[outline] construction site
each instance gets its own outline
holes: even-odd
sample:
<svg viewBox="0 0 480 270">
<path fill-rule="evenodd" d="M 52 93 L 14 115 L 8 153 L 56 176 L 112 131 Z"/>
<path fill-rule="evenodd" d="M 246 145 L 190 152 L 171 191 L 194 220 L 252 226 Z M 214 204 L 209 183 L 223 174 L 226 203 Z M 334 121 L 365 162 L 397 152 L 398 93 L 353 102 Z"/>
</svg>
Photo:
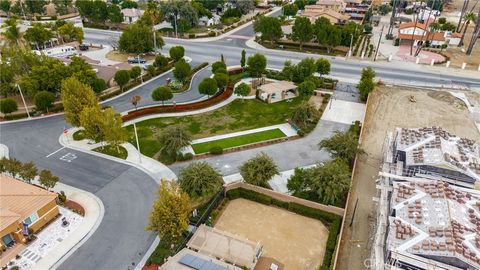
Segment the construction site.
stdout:
<svg viewBox="0 0 480 270">
<path fill-rule="evenodd" d="M 398 128 L 387 133 L 383 147 L 383 162 L 377 182 L 378 195 L 377 206 L 377 220 L 372 252 L 369 261 L 371 269 L 448 269 L 452 270 L 463 269 L 480 269 L 480 192 L 474 189 L 480 181 L 480 146 L 471 139 L 458 137 L 439 127 Z"/>
</svg>

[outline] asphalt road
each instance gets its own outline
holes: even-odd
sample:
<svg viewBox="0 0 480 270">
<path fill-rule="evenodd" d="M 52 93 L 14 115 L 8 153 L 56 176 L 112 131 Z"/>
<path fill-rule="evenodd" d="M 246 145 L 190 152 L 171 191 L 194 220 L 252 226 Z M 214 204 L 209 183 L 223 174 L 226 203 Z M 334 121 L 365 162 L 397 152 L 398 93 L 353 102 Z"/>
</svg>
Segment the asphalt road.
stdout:
<svg viewBox="0 0 480 270">
<path fill-rule="evenodd" d="M 1 123 L 0 128 L 0 142 L 9 146 L 11 156 L 24 161 L 33 161 L 41 168 L 48 169 L 60 177 L 62 182 L 93 193 L 101 199 L 105 206 L 105 216 L 100 226 L 88 241 L 61 265 L 60 269 L 124 269 L 133 268 L 132 263 L 137 263 L 153 241 L 153 235 L 144 230 L 150 208 L 156 194 L 156 182 L 147 175 L 132 167 L 94 156 L 68 149 L 61 149 L 58 138 L 66 124 L 61 115 L 37 120 L 12 123 Z M 297 166 L 306 165 L 329 158 L 327 154 L 318 150 L 316 144 L 324 137 L 328 137 L 334 130 L 347 128 L 347 126 L 321 120 L 314 133 L 300 140 L 206 159 L 225 174 L 237 172 L 238 165 L 259 151 L 265 151 L 273 156 L 281 170 L 290 169 Z M 253 35 L 252 27 L 245 27 L 229 37 L 209 42 L 200 42 L 166 39 L 167 44 L 163 50 L 165 54 L 172 45 L 181 45 L 185 47 L 187 56 L 193 59 L 192 66 L 205 61 L 211 63 L 218 60 L 222 53 L 228 65 L 238 65 L 242 49 L 246 50 L 249 56 L 257 51 L 245 46 L 246 39 Z M 379 78 L 388 82 L 423 84 L 433 83 L 438 84 L 465 83 L 471 86 L 480 86 L 480 78 L 467 78 L 463 76 L 451 74 L 444 75 L 427 70 L 403 68 L 386 64 L 373 64 Z M 114 107 L 118 111 L 132 110 L 129 100 L 132 95 L 142 95 L 141 107 L 154 104 L 150 97 L 151 90 L 164 83 L 171 74 L 165 74 L 131 92 L 103 103 Z M 332 58 L 332 75 L 347 78 L 359 78 L 361 68 L 372 64 Z M 309 55 L 296 53 L 261 51 L 267 55 L 269 67 L 282 68 L 284 60 L 296 62 Z M 198 92 L 198 81 L 211 74 L 209 68 L 200 73 L 192 82 L 193 86 L 190 91 L 175 95 L 174 99 L 177 103 L 192 101 L 203 97 Z M 119 33 L 85 29 L 85 42 L 106 44 L 118 38 Z M 60 159 L 67 155 L 74 158 L 70 162 Z M 173 165 L 172 169 L 177 172 L 181 166 Z"/>
</svg>

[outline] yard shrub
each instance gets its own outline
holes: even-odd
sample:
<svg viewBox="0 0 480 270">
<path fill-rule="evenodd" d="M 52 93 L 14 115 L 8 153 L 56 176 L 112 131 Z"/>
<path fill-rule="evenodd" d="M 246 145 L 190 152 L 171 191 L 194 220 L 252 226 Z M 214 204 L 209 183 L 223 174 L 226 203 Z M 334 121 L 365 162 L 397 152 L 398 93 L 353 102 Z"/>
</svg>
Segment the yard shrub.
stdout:
<svg viewBox="0 0 480 270">
<path fill-rule="evenodd" d="M 305 206 L 297 203 L 291 202 L 290 201 L 288 210 L 296 213 L 301 215 L 317 219 L 329 224 L 330 224 L 335 220 L 336 216 L 333 214 L 316 209 Z"/>
<path fill-rule="evenodd" d="M 289 202 L 287 202 L 279 200 L 272 198 L 271 200 L 271 204 L 277 206 L 281 208 L 286 209 L 288 210 L 289 206 Z"/>
<path fill-rule="evenodd" d="M 211 32 L 210 31 L 208 35 L 210 36 L 208 37 L 215 37 L 216 36 L 216 32 L 212 31 Z"/>
<path fill-rule="evenodd" d="M 210 154 L 217 155 L 223 154 L 223 148 L 219 146 L 216 146 L 212 147 L 209 151 Z"/>
<path fill-rule="evenodd" d="M 193 158 L 193 154 L 191 153 L 186 153 L 183 155 L 183 159 L 186 160 L 192 160 Z"/>
</svg>

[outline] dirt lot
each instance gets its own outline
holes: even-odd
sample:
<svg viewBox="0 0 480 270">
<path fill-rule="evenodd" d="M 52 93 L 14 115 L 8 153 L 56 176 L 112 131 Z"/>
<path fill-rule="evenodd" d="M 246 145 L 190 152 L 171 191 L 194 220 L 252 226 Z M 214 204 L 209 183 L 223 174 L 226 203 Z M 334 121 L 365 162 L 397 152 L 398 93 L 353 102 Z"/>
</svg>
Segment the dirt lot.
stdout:
<svg viewBox="0 0 480 270">
<path fill-rule="evenodd" d="M 136 57 L 139 55 L 135 54 L 122 53 L 118 51 L 111 51 L 107 53 L 106 58 L 112 60 L 112 61 L 125 62 L 127 61 L 129 57 Z M 156 57 L 153 55 L 141 55 L 141 58 L 143 58 L 148 61 L 151 60 L 152 60 Z"/>
<path fill-rule="evenodd" d="M 475 25 L 471 23 L 465 35 L 463 47 L 451 46 L 442 52 L 443 54 L 449 57 L 451 62 L 451 67 L 462 67 L 463 62 L 467 63 L 467 68 L 477 70 L 479 66 L 480 62 L 480 41 L 477 42 L 472 51 L 471 55 L 466 55 L 466 50 L 467 50 L 471 40 L 473 30 L 474 30 Z M 462 49 L 464 50 L 462 53 Z"/>
<path fill-rule="evenodd" d="M 361 148 L 367 153 L 360 157 L 357 161 L 346 219 L 347 223 L 342 239 L 338 262 L 337 269 L 366 269 L 365 264 L 369 264 L 364 260 L 370 257 L 371 244 L 375 219 L 375 205 L 372 199 L 376 194 L 375 184 L 382 158 L 382 147 L 386 132 L 398 127 L 412 128 L 437 125 L 454 134 L 472 139 L 480 143 L 480 134 L 476 128 L 470 114 L 463 103 L 446 92 L 437 92 L 388 87 L 383 86 L 376 90 L 369 99 L 361 142 Z M 352 217 L 353 208 L 358 197 L 358 204 L 352 228 L 348 226 Z M 469 97 L 480 101 L 480 95 L 468 93 Z M 409 100 L 410 95 L 414 95 L 418 102 L 412 104 Z"/>
<path fill-rule="evenodd" d="M 215 225 L 215 228 L 239 235 L 253 241 L 259 241 L 263 246 L 263 256 L 272 258 L 279 261 L 285 265 L 285 269 L 317 269 L 322 262 L 324 254 L 326 242 L 328 235 L 328 230 L 320 221 L 301 216 L 282 209 L 264 205 L 244 199 L 237 199 L 230 202 Z"/>
</svg>

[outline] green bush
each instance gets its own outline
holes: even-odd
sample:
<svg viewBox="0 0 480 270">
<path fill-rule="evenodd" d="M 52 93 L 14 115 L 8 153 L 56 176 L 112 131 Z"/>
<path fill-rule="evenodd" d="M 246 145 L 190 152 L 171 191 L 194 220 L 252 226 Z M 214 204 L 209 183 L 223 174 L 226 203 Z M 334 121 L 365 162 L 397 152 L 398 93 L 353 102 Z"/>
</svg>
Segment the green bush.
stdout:
<svg viewBox="0 0 480 270">
<path fill-rule="evenodd" d="M 193 154 L 189 152 L 189 153 L 184 154 L 183 157 L 184 160 L 192 160 L 193 158 Z"/>
<path fill-rule="evenodd" d="M 219 146 L 215 146 L 211 148 L 210 147 L 209 153 L 214 155 L 218 155 L 223 154 L 223 148 Z"/>
<path fill-rule="evenodd" d="M 289 202 L 287 202 L 279 200 L 272 198 L 271 199 L 271 204 L 277 206 L 281 208 L 286 209 L 288 210 L 289 204 Z"/>
<path fill-rule="evenodd" d="M 208 36 L 211 37 L 215 37 L 216 36 L 216 32 L 212 31 L 210 32 L 209 32 Z"/>
<path fill-rule="evenodd" d="M 194 38 L 197 36 L 193 33 L 190 33 L 188 36 L 190 39 Z"/>
<path fill-rule="evenodd" d="M 320 220 L 324 222 L 329 224 L 333 222 L 335 220 L 336 216 L 336 215 L 316 209 L 292 202 L 291 203 L 290 201 L 288 210 L 304 216 L 305 216 Z"/>
</svg>

